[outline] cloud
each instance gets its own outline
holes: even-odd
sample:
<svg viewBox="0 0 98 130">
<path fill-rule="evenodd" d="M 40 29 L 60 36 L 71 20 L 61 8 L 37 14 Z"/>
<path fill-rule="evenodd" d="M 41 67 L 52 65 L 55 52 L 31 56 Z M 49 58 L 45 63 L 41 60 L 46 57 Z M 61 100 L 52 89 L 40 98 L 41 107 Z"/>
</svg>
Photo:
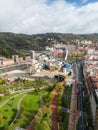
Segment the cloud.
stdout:
<svg viewBox="0 0 98 130">
<path fill-rule="evenodd" d="M 80 2 L 85 3 L 89 1 L 90 0 L 83 0 Z"/>
<path fill-rule="evenodd" d="M 4 0 L 0 0 L 0 31 L 6 32 L 23 33 L 31 34 L 42 33 L 51 32 L 70 33 L 97 33 L 98 31 L 98 22 L 97 24 L 98 18 L 98 2 L 94 3 L 90 3 L 84 6 L 80 7 L 78 7 L 70 3 L 70 4 L 64 0 L 55 0 L 50 4 L 49 5 L 47 0 Z"/>
</svg>

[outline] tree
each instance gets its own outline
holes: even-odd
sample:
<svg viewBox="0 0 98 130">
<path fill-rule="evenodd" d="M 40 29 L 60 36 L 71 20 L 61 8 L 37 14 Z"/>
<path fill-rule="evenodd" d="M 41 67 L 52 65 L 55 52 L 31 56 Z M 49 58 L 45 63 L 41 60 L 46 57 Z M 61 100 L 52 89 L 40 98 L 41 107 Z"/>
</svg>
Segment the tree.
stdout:
<svg viewBox="0 0 98 130">
<path fill-rule="evenodd" d="M 9 130 L 9 128 L 10 127 L 6 126 L 2 129 L 5 130 Z"/>
<path fill-rule="evenodd" d="M 4 86 L 2 85 L 6 84 L 6 79 L 1 77 L 0 81 L 0 85 Z"/>
<path fill-rule="evenodd" d="M 0 114 L 0 123 L 2 123 L 3 117 L 1 111 Z"/>
<path fill-rule="evenodd" d="M 0 86 L 0 93 L 4 92 L 3 91 L 3 89 L 1 85 Z"/>
<path fill-rule="evenodd" d="M 51 120 L 51 116 L 52 112 L 50 108 L 48 108 L 45 106 L 43 106 L 39 111 L 36 118 L 36 123 L 35 130 L 50 130 L 50 128 L 52 124 Z"/>
<path fill-rule="evenodd" d="M 35 130 L 51 130 L 47 122 L 48 121 L 43 120 L 45 121 L 43 121 L 40 123 L 39 123 L 35 126 Z"/>
<path fill-rule="evenodd" d="M 39 109 L 36 119 L 36 122 L 39 123 L 40 123 L 43 117 L 43 114 L 41 109 Z"/>
<path fill-rule="evenodd" d="M 58 82 L 56 86 L 56 89 L 60 90 L 59 89 L 61 90 L 62 89 L 64 89 L 64 88 L 61 82 Z"/>
<path fill-rule="evenodd" d="M 50 128 L 48 122 L 44 120 L 41 125 L 41 130 L 50 130 Z"/>
<path fill-rule="evenodd" d="M 2 100 L 2 96 L 0 96 L 0 102 Z"/>
<path fill-rule="evenodd" d="M 68 74 L 68 76 L 71 76 L 72 72 L 70 71 Z"/>
</svg>

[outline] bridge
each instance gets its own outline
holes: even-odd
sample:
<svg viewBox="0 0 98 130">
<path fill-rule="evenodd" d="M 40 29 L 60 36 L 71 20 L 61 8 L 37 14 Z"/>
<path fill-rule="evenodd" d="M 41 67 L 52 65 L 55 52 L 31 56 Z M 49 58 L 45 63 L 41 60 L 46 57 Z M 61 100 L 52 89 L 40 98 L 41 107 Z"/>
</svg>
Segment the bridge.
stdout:
<svg viewBox="0 0 98 130">
<path fill-rule="evenodd" d="M 7 66 L 0 68 L 0 74 L 8 72 L 15 70 L 23 70 L 28 68 L 29 64 L 28 63 L 24 63 L 22 64 L 18 64 Z"/>
</svg>

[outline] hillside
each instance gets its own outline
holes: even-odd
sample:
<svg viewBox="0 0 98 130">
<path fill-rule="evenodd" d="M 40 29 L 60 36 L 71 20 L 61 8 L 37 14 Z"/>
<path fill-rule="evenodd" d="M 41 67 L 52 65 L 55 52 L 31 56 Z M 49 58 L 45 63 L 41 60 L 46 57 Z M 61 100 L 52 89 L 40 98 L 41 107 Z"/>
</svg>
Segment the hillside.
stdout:
<svg viewBox="0 0 98 130">
<path fill-rule="evenodd" d="M 81 40 L 85 39 L 89 40 L 98 41 L 98 34 L 79 35 L 73 34 L 68 34 L 52 33 L 41 34 L 31 35 L 22 34 L 6 33 L 0 33 L 0 55 L 7 56 L 5 57 L 9 57 L 13 54 L 18 54 L 22 56 L 28 52 L 28 50 L 44 50 L 45 46 L 54 44 L 55 43 L 59 43 L 63 42 L 65 44 L 77 44 L 73 41 L 77 39 Z"/>
</svg>

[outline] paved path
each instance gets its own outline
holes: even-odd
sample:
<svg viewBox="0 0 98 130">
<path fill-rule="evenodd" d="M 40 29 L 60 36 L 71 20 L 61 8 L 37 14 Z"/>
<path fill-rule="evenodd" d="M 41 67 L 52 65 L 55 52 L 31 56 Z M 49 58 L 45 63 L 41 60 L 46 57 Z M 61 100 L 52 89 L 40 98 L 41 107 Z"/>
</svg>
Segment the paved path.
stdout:
<svg viewBox="0 0 98 130">
<path fill-rule="evenodd" d="M 29 89 L 22 91 L 21 90 L 17 91 L 19 93 L 13 96 L 8 99 L 7 99 L 1 104 L 0 105 L 0 109 L 2 107 L 10 101 L 11 99 L 16 97 L 20 95 L 21 94 L 28 92 L 26 91 L 30 92 L 35 90 L 35 88 L 31 88 L 33 89 Z"/>
<path fill-rule="evenodd" d="M 3 102 L 0 106 L 0 108 L 4 106 L 6 104 L 12 99 L 10 98 L 14 98 L 20 95 L 21 93 L 14 96 L 11 97 Z"/>
<path fill-rule="evenodd" d="M 75 91 L 76 89 L 74 88 L 76 88 L 74 83 L 72 90 L 72 95 L 70 109 L 70 114 L 69 119 L 68 130 L 76 130 L 77 116 L 77 96 Z"/>
<path fill-rule="evenodd" d="M 58 92 L 53 99 L 52 103 L 51 103 L 50 107 L 52 111 L 52 129 L 50 130 L 58 130 L 58 126 L 57 115 L 57 107 L 58 103 L 57 105 L 58 101 Z"/>
<path fill-rule="evenodd" d="M 35 126 L 35 121 L 33 119 L 29 126 L 26 130 L 34 130 Z"/>
<path fill-rule="evenodd" d="M 78 74 L 77 75 L 77 70 L 74 66 L 73 71 L 73 76 L 75 79 L 74 83 L 73 84 L 72 90 L 71 101 L 70 109 L 69 113 L 70 111 L 69 119 L 68 130 L 76 130 L 76 126 L 78 118 L 79 111 L 78 113 L 77 108 L 77 93 L 76 95 L 77 81 L 76 81 Z"/>
<path fill-rule="evenodd" d="M 17 111 L 16 115 L 14 119 L 11 123 L 10 126 L 14 123 L 18 116 L 19 116 L 20 112 L 21 108 L 20 110 L 21 106 L 21 102 L 23 99 L 27 94 L 25 94 L 19 101 L 17 105 Z"/>
<path fill-rule="evenodd" d="M 43 97 L 42 96 L 42 92 L 40 95 L 40 106 L 41 108 L 44 104 Z"/>
</svg>

